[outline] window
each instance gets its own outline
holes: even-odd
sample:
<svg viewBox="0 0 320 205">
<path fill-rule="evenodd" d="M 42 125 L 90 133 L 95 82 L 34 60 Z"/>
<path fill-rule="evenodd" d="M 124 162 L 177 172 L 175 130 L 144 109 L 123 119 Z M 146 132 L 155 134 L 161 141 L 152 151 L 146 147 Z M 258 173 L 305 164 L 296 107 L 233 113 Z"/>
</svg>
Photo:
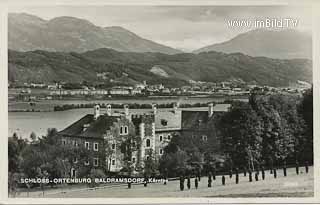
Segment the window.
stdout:
<svg viewBox="0 0 320 205">
<path fill-rule="evenodd" d="M 89 165 L 89 160 L 86 160 L 84 163 L 84 165 Z"/>
<path fill-rule="evenodd" d="M 74 157 L 73 162 L 75 163 L 79 162 L 78 161 L 77 157 Z"/>
<path fill-rule="evenodd" d="M 167 126 L 168 121 L 164 119 L 161 119 L 161 125 L 163 126 Z"/>
<path fill-rule="evenodd" d="M 208 136 L 204 135 L 202 136 L 202 140 L 206 142 L 207 141 L 207 137 Z"/>
<path fill-rule="evenodd" d="M 163 136 L 161 134 L 159 137 L 159 141 L 162 142 L 163 138 Z"/>
<path fill-rule="evenodd" d="M 94 158 L 94 166 L 98 166 L 99 164 L 99 159 L 98 158 Z"/>
<path fill-rule="evenodd" d="M 135 163 L 136 162 L 136 158 L 134 157 L 132 157 L 132 163 Z"/>
<path fill-rule="evenodd" d="M 123 135 L 123 126 L 121 126 L 120 129 L 120 135 Z"/>
<path fill-rule="evenodd" d="M 149 160 L 150 158 L 150 156 L 147 156 L 146 159 Z"/>
<path fill-rule="evenodd" d="M 89 144 L 89 142 L 85 142 L 85 148 L 89 150 L 90 149 Z"/>
<path fill-rule="evenodd" d="M 147 139 L 146 142 L 146 147 L 150 147 L 151 141 L 150 143 L 150 139 Z"/>
<path fill-rule="evenodd" d="M 75 178 L 76 176 L 76 170 L 73 168 L 71 168 L 71 178 Z"/>
<path fill-rule="evenodd" d="M 124 126 L 124 134 L 128 134 L 128 126 Z"/>
<path fill-rule="evenodd" d="M 94 151 L 98 151 L 98 143 L 94 143 Z"/>
<path fill-rule="evenodd" d="M 62 139 L 62 144 L 65 145 L 66 145 L 66 140 L 64 139 Z"/>
<path fill-rule="evenodd" d="M 169 134 L 168 133 L 167 139 L 170 140 L 171 139 L 171 135 Z"/>
<path fill-rule="evenodd" d="M 163 153 L 163 149 L 159 149 L 159 154 L 162 155 Z"/>
<path fill-rule="evenodd" d="M 114 165 L 115 165 L 115 159 L 112 159 L 112 160 L 111 164 Z"/>
<path fill-rule="evenodd" d="M 113 143 L 111 146 L 112 150 L 115 150 L 116 149 L 116 145 Z"/>
</svg>

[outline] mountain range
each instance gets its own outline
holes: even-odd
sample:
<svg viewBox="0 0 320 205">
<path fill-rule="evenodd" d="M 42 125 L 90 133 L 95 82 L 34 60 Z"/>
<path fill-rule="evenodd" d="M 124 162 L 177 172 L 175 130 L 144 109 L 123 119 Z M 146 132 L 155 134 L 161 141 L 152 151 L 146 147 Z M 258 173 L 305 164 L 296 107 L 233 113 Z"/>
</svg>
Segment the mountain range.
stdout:
<svg viewBox="0 0 320 205">
<path fill-rule="evenodd" d="M 50 51 L 75 52 L 82 52 L 102 48 L 109 48 L 126 52 L 157 52 L 171 54 L 180 53 L 181 51 L 140 37 L 132 32 L 120 27 L 99 27 L 86 20 L 67 16 L 57 17 L 47 21 L 36 16 L 24 13 L 10 13 L 8 16 L 8 45 L 9 49 L 20 51 L 45 50 Z"/>
<path fill-rule="evenodd" d="M 38 50 L 70 52 L 83 52 L 103 48 L 109 48 L 123 52 L 156 52 L 168 54 L 173 54 L 182 53 L 182 51 L 145 39 L 130 31 L 124 28 L 116 26 L 108 27 L 99 27 L 86 20 L 68 16 L 57 17 L 47 21 L 36 16 L 24 13 L 9 13 L 8 18 L 8 45 L 9 49 L 20 51 L 27 51 Z M 256 29 L 238 35 L 231 39 L 224 42 L 207 46 L 193 51 L 195 53 L 214 51 L 229 53 L 240 52 L 252 56 L 263 56 L 273 58 L 287 59 L 298 58 L 305 58 L 312 59 L 312 37 L 308 33 L 285 29 L 278 30 Z"/>
<path fill-rule="evenodd" d="M 151 84 L 158 83 L 162 83 L 168 86 L 180 86 L 186 84 L 189 80 L 213 82 L 218 82 L 235 80 L 262 85 L 279 86 L 287 86 L 298 81 L 312 82 L 312 64 L 311 60 L 305 59 L 294 59 L 288 60 L 274 59 L 263 57 L 253 57 L 240 53 L 236 53 L 228 54 L 220 52 L 205 52 L 197 54 L 187 53 L 182 53 L 170 55 L 161 53 L 153 53 L 121 52 L 110 49 L 103 48 L 81 53 L 69 52 L 52 52 L 39 50 L 35 51 L 21 52 L 9 50 L 9 81 L 14 82 L 52 82 L 56 81 L 75 82 L 81 82 L 86 81 L 96 83 L 116 83 L 133 85 L 144 80 Z"/>
<path fill-rule="evenodd" d="M 56 81 L 75 82 L 88 81 L 94 83 L 126 84 L 132 85 L 146 80 L 150 83 L 162 83 L 168 86 L 179 86 L 187 84 L 189 80 L 215 82 L 234 80 L 263 85 L 280 86 L 286 86 L 298 80 L 312 82 L 311 44 L 311 37 L 304 33 L 293 30 L 272 31 L 260 29 L 241 34 L 226 42 L 205 47 L 197 50 L 192 53 L 185 53 L 181 51 L 143 38 L 121 27 L 99 27 L 86 20 L 72 17 L 58 17 L 47 21 L 36 16 L 23 13 L 10 13 L 8 17 L 9 77 L 9 82 L 52 82 Z"/>
<path fill-rule="evenodd" d="M 273 58 L 289 59 L 298 58 L 305 58 L 312 59 L 312 37 L 308 33 L 302 32 L 295 30 L 290 29 L 286 30 L 275 30 L 257 29 L 244 33 L 240 34 L 233 38 L 227 41 L 220 43 L 207 46 L 194 51 L 196 53 L 211 51 L 216 51 L 220 52 L 229 53 L 240 52 L 252 56 L 263 56 Z"/>
</svg>

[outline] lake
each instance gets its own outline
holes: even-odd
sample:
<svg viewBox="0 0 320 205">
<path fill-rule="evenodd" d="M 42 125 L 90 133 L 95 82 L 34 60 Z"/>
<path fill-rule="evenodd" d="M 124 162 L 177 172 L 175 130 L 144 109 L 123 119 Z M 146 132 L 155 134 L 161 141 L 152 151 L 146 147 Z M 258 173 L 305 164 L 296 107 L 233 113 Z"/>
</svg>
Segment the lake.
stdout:
<svg viewBox="0 0 320 205">
<path fill-rule="evenodd" d="M 48 128 L 56 128 L 60 130 L 64 129 L 72 123 L 78 120 L 82 117 L 87 114 L 93 113 L 93 109 L 89 108 L 85 108 L 81 109 L 75 109 L 63 111 L 55 112 L 8 112 L 8 133 L 11 137 L 15 131 L 19 136 L 25 138 L 29 138 L 31 132 L 35 132 L 37 136 L 41 136 L 46 134 Z M 56 101 L 52 102 L 48 101 L 41 102 L 43 106 L 50 103 L 70 104 L 85 103 L 147 103 L 170 103 L 174 102 L 187 103 L 193 104 L 194 103 L 205 103 L 214 101 L 217 102 L 223 102 L 226 98 L 190 98 L 186 99 L 174 98 L 175 99 L 143 100 L 136 100 L 128 99 L 124 100 L 104 101 Z M 136 113 L 148 111 L 151 111 L 151 109 L 142 109 L 136 110 L 132 109 L 129 111 Z M 243 98 L 238 98 L 241 100 L 248 100 Z M 205 107 L 203 108 L 197 108 L 200 109 L 208 109 Z M 112 109 L 116 111 L 119 111 L 119 109 Z M 194 108 L 184 108 L 187 109 L 196 109 Z M 100 111 L 104 112 L 104 108 Z"/>
</svg>

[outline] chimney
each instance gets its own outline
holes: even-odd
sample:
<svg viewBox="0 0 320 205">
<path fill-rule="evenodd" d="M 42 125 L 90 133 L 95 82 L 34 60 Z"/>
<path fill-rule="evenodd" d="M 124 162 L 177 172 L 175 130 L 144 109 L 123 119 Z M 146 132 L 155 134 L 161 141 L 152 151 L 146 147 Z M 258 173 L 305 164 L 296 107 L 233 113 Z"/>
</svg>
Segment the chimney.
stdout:
<svg viewBox="0 0 320 205">
<path fill-rule="evenodd" d="M 94 108 L 94 119 L 97 119 L 100 115 L 100 106 L 99 105 L 95 105 Z"/>
<path fill-rule="evenodd" d="M 157 113 L 157 109 L 156 104 L 153 103 L 152 106 L 153 114 L 156 115 Z"/>
<path fill-rule="evenodd" d="M 173 109 L 175 114 L 177 114 L 179 106 L 179 103 L 177 102 L 173 104 Z"/>
<path fill-rule="evenodd" d="M 129 116 L 129 106 L 128 105 L 124 105 L 124 108 L 125 116 Z"/>
<path fill-rule="evenodd" d="M 111 114 L 111 105 L 109 104 L 107 104 L 107 111 L 106 111 L 108 116 L 111 116 L 112 112 Z"/>
<path fill-rule="evenodd" d="M 208 106 L 208 116 L 211 117 L 212 117 L 214 109 L 214 104 L 213 103 L 209 103 Z"/>
</svg>

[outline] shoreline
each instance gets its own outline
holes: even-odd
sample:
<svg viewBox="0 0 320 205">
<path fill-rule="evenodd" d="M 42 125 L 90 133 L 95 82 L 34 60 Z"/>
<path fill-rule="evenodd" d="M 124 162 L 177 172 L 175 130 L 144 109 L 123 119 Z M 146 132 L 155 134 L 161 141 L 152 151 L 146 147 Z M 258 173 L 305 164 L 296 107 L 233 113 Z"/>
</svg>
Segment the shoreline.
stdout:
<svg viewBox="0 0 320 205">
<path fill-rule="evenodd" d="M 151 97 L 125 98 L 114 98 L 106 100 L 96 99 L 91 100 L 81 99 L 65 99 L 43 100 L 29 102 L 25 101 L 16 101 L 8 103 L 8 112 L 55 112 L 73 109 L 77 109 L 88 108 L 93 104 L 101 104 L 99 105 L 112 104 L 117 108 L 119 108 L 125 104 L 128 104 L 130 108 L 132 106 L 136 109 L 145 109 L 150 107 L 152 103 L 156 103 L 159 107 L 168 108 L 169 104 L 175 103 L 176 102 L 180 103 L 182 108 L 187 107 L 201 107 L 210 102 L 213 102 L 217 104 L 225 103 L 228 101 L 236 100 L 247 101 L 249 96 L 198 96 L 186 97 L 182 98 L 178 96 L 153 96 Z M 201 101 L 196 101 L 199 99 Z M 155 102 L 152 101 L 155 100 Z"/>
</svg>

